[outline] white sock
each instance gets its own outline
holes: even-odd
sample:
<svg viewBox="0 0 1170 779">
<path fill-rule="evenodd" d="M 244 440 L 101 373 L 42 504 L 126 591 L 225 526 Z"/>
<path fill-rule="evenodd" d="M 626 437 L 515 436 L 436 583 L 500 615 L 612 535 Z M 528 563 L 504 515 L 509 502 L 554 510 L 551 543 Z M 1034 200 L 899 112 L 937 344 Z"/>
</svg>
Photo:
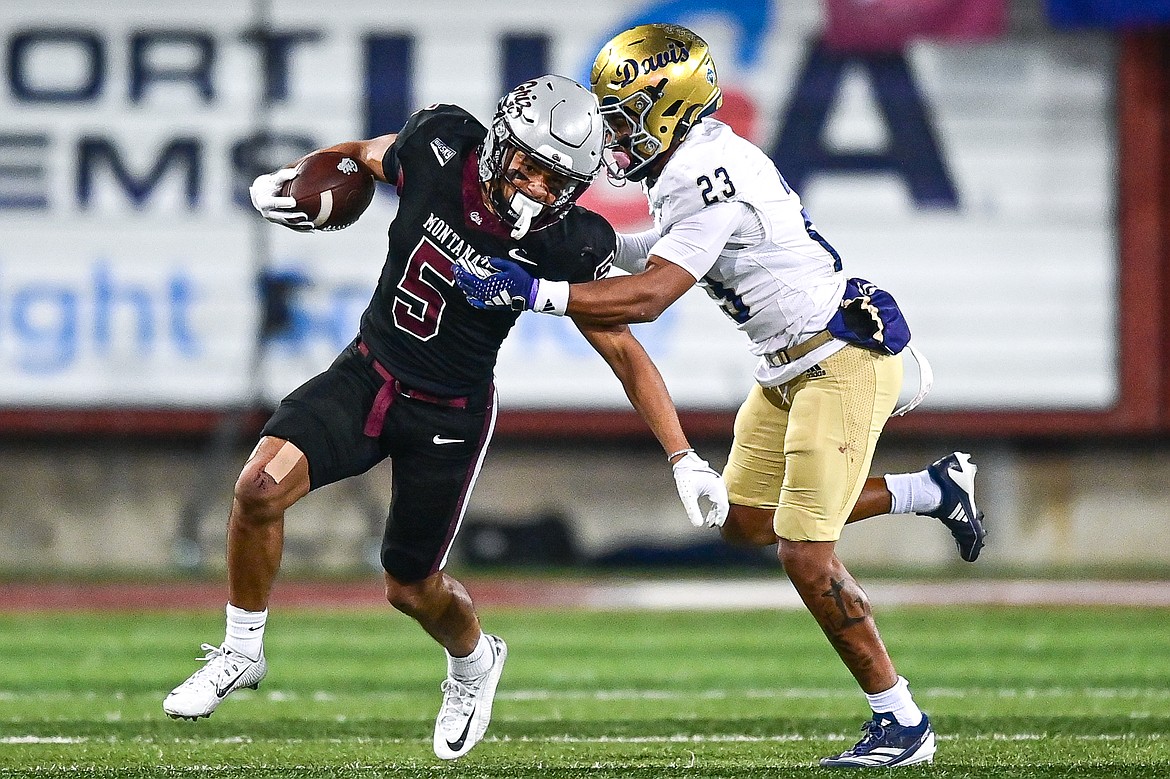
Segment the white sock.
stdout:
<svg viewBox="0 0 1170 779">
<path fill-rule="evenodd" d="M 494 665 L 495 655 L 485 635 L 481 632 L 478 642 L 472 652 L 465 657 L 455 657 L 447 654 L 449 676 L 462 681 L 469 681 L 483 675 Z"/>
<path fill-rule="evenodd" d="M 224 644 L 228 649 L 242 654 L 254 660 L 258 659 L 262 653 L 264 630 L 268 613 L 267 609 L 257 612 L 247 611 L 236 607 L 229 603 L 226 607 L 227 623 L 226 636 Z"/>
<path fill-rule="evenodd" d="M 885 474 L 884 479 L 892 497 L 891 514 L 924 513 L 938 508 L 942 500 L 941 490 L 925 470 L 913 473 Z"/>
<path fill-rule="evenodd" d="M 906 726 L 918 725 L 922 720 L 922 712 L 914 701 L 908 688 L 908 682 L 900 675 L 895 685 L 886 691 L 874 694 L 865 694 L 871 708 L 875 714 L 885 713 L 892 714 L 901 725 Z"/>
</svg>

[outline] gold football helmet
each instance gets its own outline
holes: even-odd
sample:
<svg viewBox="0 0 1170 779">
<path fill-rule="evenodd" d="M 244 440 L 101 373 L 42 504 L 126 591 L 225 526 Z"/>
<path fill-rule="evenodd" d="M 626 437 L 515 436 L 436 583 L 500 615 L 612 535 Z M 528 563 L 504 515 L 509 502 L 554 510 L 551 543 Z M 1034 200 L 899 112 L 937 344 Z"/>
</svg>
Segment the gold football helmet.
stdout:
<svg viewBox="0 0 1170 779">
<path fill-rule="evenodd" d="M 600 103 L 602 115 L 613 135 L 611 147 L 630 157 L 624 165 L 611 160 L 606 164 L 611 178 L 640 181 L 650 173 L 654 162 L 685 134 L 695 122 L 719 108 L 722 98 L 714 65 L 706 41 L 685 27 L 667 24 L 644 24 L 624 31 L 605 44 L 596 58 L 590 76 L 591 88 Z"/>
</svg>

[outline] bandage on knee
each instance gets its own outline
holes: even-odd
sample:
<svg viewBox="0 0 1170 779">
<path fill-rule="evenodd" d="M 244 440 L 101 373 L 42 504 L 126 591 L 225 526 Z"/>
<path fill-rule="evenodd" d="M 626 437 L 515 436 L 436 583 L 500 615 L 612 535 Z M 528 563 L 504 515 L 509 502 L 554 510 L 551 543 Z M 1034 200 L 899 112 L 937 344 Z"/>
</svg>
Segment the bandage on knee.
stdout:
<svg viewBox="0 0 1170 779">
<path fill-rule="evenodd" d="M 264 466 L 263 471 L 272 477 L 275 483 L 279 484 L 289 474 L 303 454 L 293 443 L 286 441 L 269 462 Z"/>
</svg>

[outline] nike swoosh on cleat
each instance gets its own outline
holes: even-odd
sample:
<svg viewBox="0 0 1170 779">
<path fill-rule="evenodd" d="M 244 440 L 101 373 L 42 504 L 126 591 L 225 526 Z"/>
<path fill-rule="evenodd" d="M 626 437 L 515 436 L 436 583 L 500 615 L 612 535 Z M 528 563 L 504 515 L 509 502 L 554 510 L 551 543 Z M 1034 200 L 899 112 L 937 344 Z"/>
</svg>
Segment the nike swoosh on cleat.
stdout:
<svg viewBox="0 0 1170 779">
<path fill-rule="evenodd" d="M 473 709 L 468 718 L 465 727 L 457 740 L 453 742 L 445 739 L 448 747 L 453 751 L 459 751 L 463 746 L 469 733 L 470 727 L 475 717 L 478 706 Z"/>
<path fill-rule="evenodd" d="M 434 444 L 439 445 L 447 444 L 452 443 L 460 443 L 464 442 L 464 439 L 443 438 L 439 435 L 435 435 L 432 440 Z"/>
<path fill-rule="evenodd" d="M 237 674 L 237 676 L 227 683 L 227 685 L 223 688 L 216 687 L 215 692 L 218 698 L 222 699 L 231 692 L 233 686 L 249 669 L 245 668 Z"/>
</svg>

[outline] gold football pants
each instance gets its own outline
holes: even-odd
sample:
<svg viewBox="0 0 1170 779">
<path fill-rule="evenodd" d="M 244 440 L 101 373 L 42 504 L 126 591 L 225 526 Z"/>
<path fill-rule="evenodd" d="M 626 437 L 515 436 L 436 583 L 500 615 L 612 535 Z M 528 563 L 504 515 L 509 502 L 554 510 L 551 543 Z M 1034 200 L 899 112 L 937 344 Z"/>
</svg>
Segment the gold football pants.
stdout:
<svg viewBox="0 0 1170 779">
<path fill-rule="evenodd" d="M 886 356 L 854 346 L 848 346 L 781 386 L 766 388 L 755 385 L 737 413 L 731 452 L 724 473 L 731 503 L 774 510 L 773 528 L 780 537 L 791 540 L 836 541 L 863 487 L 869 471 L 878 438 L 897 401 L 902 381 L 902 355 Z"/>
</svg>

